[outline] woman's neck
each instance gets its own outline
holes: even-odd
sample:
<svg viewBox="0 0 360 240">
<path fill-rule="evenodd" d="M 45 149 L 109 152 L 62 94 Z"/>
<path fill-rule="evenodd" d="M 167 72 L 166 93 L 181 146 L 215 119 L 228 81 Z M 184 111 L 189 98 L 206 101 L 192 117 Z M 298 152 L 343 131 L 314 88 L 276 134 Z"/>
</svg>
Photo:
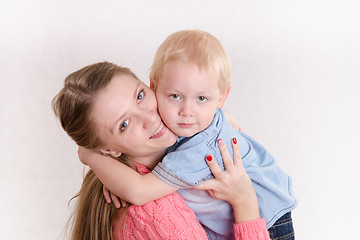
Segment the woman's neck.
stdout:
<svg viewBox="0 0 360 240">
<path fill-rule="evenodd" d="M 162 160 L 166 153 L 166 150 L 162 151 L 161 151 L 145 156 L 129 156 L 129 157 L 131 161 L 139 163 L 145 166 L 149 169 L 151 170 Z"/>
</svg>

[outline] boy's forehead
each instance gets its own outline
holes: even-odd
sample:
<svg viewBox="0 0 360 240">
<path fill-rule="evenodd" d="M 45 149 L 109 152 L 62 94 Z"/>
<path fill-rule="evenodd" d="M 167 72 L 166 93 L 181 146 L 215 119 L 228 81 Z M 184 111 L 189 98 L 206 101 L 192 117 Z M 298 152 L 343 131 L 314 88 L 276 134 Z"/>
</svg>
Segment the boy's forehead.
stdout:
<svg viewBox="0 0 360 240">
<path fill-rule="evenodd" d="M 205 82 L 204 81 L 200 82 L 192 81 L 188 82 L 184 81 L 167 81 L 163 79 L 158 82 L 156 89 L 158 89 L 162 91 L 167 91 L 176 93 L 187 94 L 203 95 L 207 93 L 218 91 L 220 91 L 220 88 L 218 82 L 216 82 L 212 84 L 211 83 L 209 79 Z"/>
<path fill-rule="evenodd" d="M 155 90 L 159 87 L 163 89 L 177 89 L 182 90 L 196 87 L 200 91 L 205 91 L 209 89 L 209 87 L 212 89 L 221 90 L 221 75 L 219 71 L 215 71 L 211 70 L 205 66 L 200 64 L 195 63 L 191 61 L 180 59 L 174 59 L 164 64 L 161 73 L 160 77 L 155 81 L 151 80 L 151 84 L 155 89 Z"/>
</svg>

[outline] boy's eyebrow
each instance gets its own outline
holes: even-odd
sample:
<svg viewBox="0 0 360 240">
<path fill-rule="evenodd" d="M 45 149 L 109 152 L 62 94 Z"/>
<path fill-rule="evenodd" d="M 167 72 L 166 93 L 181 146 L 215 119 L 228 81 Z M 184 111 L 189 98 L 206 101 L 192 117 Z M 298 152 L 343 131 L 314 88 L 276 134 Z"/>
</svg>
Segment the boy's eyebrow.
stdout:
<svg viewBox="0 0 360 240">
<path fill-rule="evenodd" d="M 117 118 L 113 125 L 114 126 L 112 132 L 113 134 L 115 130 L 117 125 L 118 125 L 118 122 L 125 117 L 126 113 L 123 113 L 122 115 Z M 137 97 L 138 89 L 140 88 L 141 82 L 139 81 L 138 85 L 137 85 L 133 94 L 133 99 L 136 99 Z"/>
</svg>

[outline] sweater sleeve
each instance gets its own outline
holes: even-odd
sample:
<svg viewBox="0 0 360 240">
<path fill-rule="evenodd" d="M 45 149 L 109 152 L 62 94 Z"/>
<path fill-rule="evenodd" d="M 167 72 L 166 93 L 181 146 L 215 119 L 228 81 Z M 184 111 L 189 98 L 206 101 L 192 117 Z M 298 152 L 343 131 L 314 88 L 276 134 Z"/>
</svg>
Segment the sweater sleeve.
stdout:
<svg viewBox="0 0 360 240">
<path fill-rule="evenodd" d="M 208 239 L 205 231 L 198 221 L 194 213 L 185 203 L 177 191 L 164 197 L 140 206 L 135 206 L 133 205 L 128 208 L 124 217 L 120 213 L 112 227 L 113 240 L 147 239 L 151 240 L 170 239 L 187 239 L 191 240 Z"/>
<path fill-rule="evenodd" d="M 237 224 L 234 224 L 235 239 L 238 240 L 270 240 L 269 234 L 267 230 L 266 223 L 264 218 L 254 220 L 245 222 Z"/>
</svg>

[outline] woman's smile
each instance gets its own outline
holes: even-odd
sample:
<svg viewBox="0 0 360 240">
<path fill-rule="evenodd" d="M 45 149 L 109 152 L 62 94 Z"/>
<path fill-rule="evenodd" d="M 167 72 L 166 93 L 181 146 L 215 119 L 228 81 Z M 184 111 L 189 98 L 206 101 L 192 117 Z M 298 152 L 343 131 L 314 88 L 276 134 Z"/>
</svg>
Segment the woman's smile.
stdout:
<svg viewBox="0 0 360 240">
<path fill-rule="evenodd" d="M 162 121 L 160 124 L 160 127 L 154 132 L 150 138 L 151 139 L 158 138 L 164 135 L 164 134 L 167 129 L 167 128 L 163 123 Z"/>
</svg>

